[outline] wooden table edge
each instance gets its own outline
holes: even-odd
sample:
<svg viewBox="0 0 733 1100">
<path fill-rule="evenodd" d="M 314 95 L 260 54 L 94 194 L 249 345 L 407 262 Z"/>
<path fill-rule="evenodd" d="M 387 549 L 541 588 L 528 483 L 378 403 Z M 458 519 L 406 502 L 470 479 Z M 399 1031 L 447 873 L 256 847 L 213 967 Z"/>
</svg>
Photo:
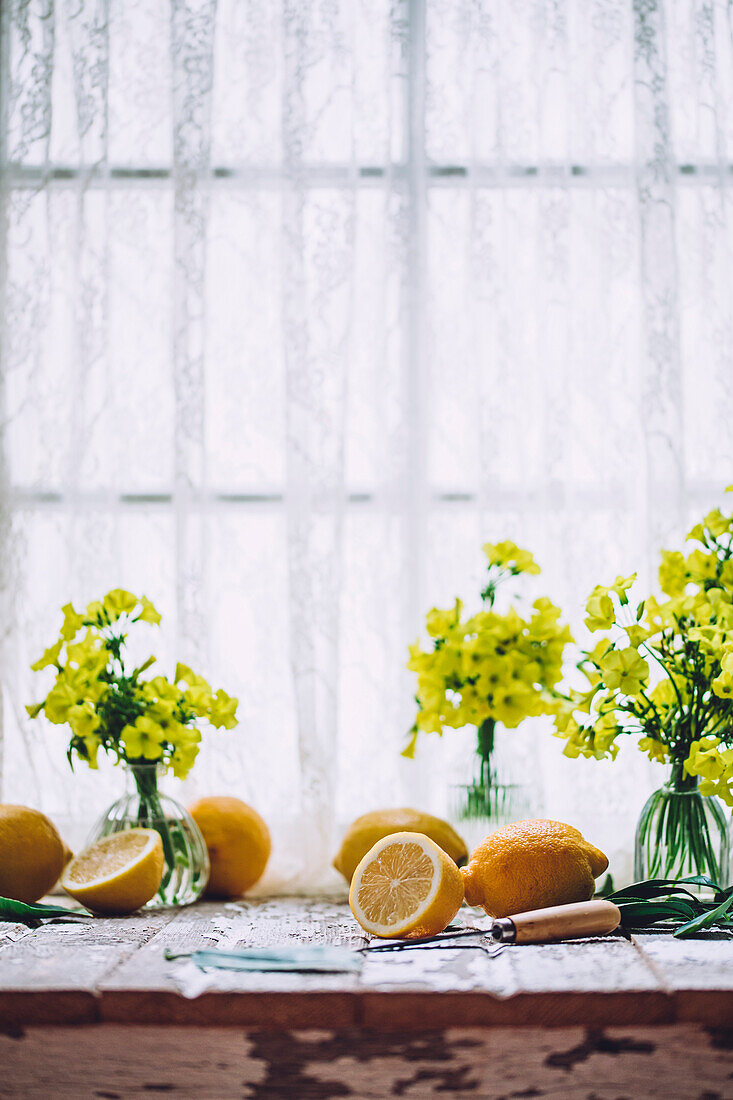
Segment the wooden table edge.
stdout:
<svg viewBox="0 0 733 1100">
<path fill-rule="evenodd" d="M 278 992 L 209 992 L 190 999 L 171 991 L 105 990 L 100 993 L 58 990 L 37 992 L 13 991 L 0 992 L 0 1025 L 7 1029 L 22 1025 L 55 1025 L 96 1023 L 182 1025 L 255 1028 L 265 1030 L 368 1028 L 381 1031 L 438 1030 L 454 1027 L 534 1026 L 539 1027 L 654 1025 L 681 1022 L 715 1026 L 733 1018 L 733 990 L 524 992 L 502 999 L 486 991 L 449 991 L 389 990 Z"/>
</svg>

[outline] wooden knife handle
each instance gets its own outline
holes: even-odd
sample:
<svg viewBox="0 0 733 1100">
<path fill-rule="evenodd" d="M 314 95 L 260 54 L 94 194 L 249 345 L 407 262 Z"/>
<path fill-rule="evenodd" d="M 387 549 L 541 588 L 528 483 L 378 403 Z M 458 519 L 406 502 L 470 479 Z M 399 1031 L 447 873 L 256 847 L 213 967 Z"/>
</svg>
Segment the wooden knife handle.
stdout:
<svg viewBox="0 0 733 1100">
<path fill-rule="evenodd" d="M 611 932 L 620 924 L 621 914 L 617 906 L 606 900 L 600 899 L 535 910 L 515 915 L 509 918 L 515 930 L 514 943 L 550 942 Z"/>
</svg>

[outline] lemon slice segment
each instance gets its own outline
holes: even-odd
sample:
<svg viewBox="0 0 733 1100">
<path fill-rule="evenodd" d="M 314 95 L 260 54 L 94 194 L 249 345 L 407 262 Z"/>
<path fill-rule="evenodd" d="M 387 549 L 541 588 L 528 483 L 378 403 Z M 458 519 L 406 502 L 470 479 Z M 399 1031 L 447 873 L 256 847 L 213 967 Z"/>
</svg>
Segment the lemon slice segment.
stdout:
<svg viewBox="0 0 733 1100">
<path fill-rule="evenodd" d="M 453 860 L 435 843 L 422 833 L 400 832 L 384 838 L 376 843 L 357 865 L 350 888 L 349 902 L 353 915 L 364 930 L 373 935 L 385 938 L 419 937 L 437 934 L 449 924 L 462 904 L 464 892 L 462 876 Z"/>
<path fill-rule="evenodd" d="M 94 912 L 106 914 L 125 914 L 137 910 L 154 896 L 161 883 L 164 867 L 164 856 L 161 838 L 157 831 L 150 829 L 134 828 L 100 839 L 70 861 L 61 876 L 61 885 L 70 896 Z"/>
</svg>

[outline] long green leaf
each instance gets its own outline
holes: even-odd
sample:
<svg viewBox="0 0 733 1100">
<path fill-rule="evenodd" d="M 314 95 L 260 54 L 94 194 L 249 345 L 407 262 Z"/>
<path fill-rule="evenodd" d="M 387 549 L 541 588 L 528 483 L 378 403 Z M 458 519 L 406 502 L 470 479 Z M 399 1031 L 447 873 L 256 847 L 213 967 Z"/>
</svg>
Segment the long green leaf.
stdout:
<svg viewBox="0 0 733 1100">
<path fill-rule="evenodd" d="M 733 906 L 733 892 L 726 899 L 713 910 L 700 914 L 674 931 L 674 936 L 681 938 L 703 929 L 719 923 L 730 923 L 725 919 Z"/>
<path fill-rule="evenodd" d="M 721 888 L 718 883 L 706 876 L 698 875 L 677 880 L 673 879 L 652 879 L 639 882 L 619 890 L 608 896 L 611 901 L 631 896 L 638 898 L 658 896 L 664 894 L 682 891 L 688 893 L 690 892 L 683 889 L 687 885 L 702 885 L 719 892 Z"/>
<path fill-rule="evenodd" d="M 671 899 L 659 902 L 643 901 L 630 902 L 619 906 L 621 913 L 621 925 L 625 928 L 637 928 L 646 927 L 659 922 L 684 919 L 688 920 L 697 914 L 698 910 L 689 903 L 680 899 Z"/>
<path fill-rule="evenodd" d="M 77 918 L 91 916 L 86 910 L 72 909 L 51 905 L 28 904 L 0 896 L 0 922 L 7 922 L 20 923 L 32 925 L 44 920 L 52 918 Z"/>
</svg>

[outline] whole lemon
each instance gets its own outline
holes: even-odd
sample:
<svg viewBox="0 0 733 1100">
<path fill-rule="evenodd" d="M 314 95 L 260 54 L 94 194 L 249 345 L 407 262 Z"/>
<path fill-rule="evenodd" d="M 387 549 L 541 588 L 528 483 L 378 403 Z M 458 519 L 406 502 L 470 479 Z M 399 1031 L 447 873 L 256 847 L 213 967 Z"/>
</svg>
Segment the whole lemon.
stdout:
<svg viewBox="0 0 733 1100">
<path fill-rule="evenodd" d="M 50 890 L 58 880 L 65 863 L 65 847 L 55 827 L 47 817 L 38 811 L 21 805 L 1 804 L 0 809 L 0 895 L 29 904 L 36 902 Z"/>
<path fill-rule="evenodd" d="M 605 855 L 586 841 L 578 830 L 561 822 L 538 819 L 517 822 L 503 827 L 486 837 L 472 853 L 468 864 L 463 870 L 466 902 L 470 905 L 482 907 L 489 916 L 501 917 L 546 907 L 592 899 L 595 887 L 595 878 L 606 870 L 609 861 Z"/>
<path fill-rule="evenodd" d="M 459 866 L 466 862 L 468 855 L 466 844 L 447 822 L 439 818 L 411 808 L 397 808 L 373 811 L 357 818 L 346 831 L 339 851 L 332 864 L 350 884 L 357 865 L 376 842 L 391 834 L 404 831 L 424 834 L 432 840 Z"/>
<path fill-rule="evenodd" d="M 271 852 L 271 841 L 268 827 L 258 812 L 239 799 L 225 796 L 201 798 L 189 808 L 192 815 L 202 833 L 208 849 L 210 864 L 210 875 L 205 895 L 214 898 L 233 898 L 241 896 L 258 881 L 264 872 Z"/>
</svg>

